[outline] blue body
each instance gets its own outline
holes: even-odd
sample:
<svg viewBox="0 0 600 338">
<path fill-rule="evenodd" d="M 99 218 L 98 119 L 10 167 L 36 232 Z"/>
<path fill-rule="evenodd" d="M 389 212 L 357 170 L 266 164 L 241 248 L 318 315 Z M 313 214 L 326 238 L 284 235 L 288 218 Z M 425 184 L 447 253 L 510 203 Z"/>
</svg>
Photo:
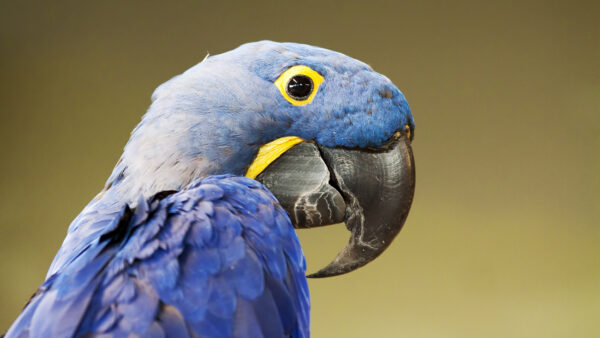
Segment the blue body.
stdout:
<svg viewBox="0 0 600 338">
<path fill-rule="evenodd" d="M 270 192 L 257 182 L 243 177 L 212 176 L 193 183 L 185 189 L 160 199 L 140 200 L 134 211 L 126 207 L 88 215 L 104 225 L 95 241 L 81 254 L 68 263 L 65 269 L 53 275 L 45 282 L 8 333 L 8 337 L 63 337 L 102 334 L 125 336 L 132 332 L 144 337 L 281 337 L 307 337 L 309 330 L 309 297 L 305 276 L 305 263 L 299 243 L 289 219 Z"/>
<path fill-rule="evenodd" d="M 117 337 L 133 331 L 141 336 L 198 336 L 209 337 L 234 336 L 308 336 L 309 302 L 303 255 L 289 220 L 272 195 L 256 182 L 245 178 L 213 175 L 244 175 L 261 145 L 284 136 L 297 136 L 330 147 L 381 147 L 397 131 L 414 124 L 408 105 L 402 93 L 385 77 L 361 62 L 339 53 L 307 45 L 262 41 L 243 45 L 232 51 L 210 57 L 157 88 L 148 111 L 135 129 L 105 187 L 70 225 L 67 235 L 48 272 L 47 279 L 8 332 L 8 337 L 78 336 L 88 333 L 107 333 Z M 321 74 L 324 79 L 311 104 L 295 107 L 283 98 L 273 83 L 285 70 L 294 65 L 306 65 Z M 154 197 L 165 191 L 177 191 L 162 199 Z"/>
</svg>

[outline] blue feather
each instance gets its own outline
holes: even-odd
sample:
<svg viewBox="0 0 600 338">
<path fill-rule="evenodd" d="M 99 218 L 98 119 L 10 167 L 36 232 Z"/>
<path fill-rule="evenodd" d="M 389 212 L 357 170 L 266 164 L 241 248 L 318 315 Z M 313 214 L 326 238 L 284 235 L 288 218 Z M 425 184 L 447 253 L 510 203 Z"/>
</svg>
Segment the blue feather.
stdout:
<svg viewBox="0 0 600 338">
<path fill-rule="evenodd" d="M 414 130 L 414 121 L 404 95 L 384 76 L 373 71 L 368 65 L 339 53 L 308 45 L 263 41 L 243 45 L 232 51 L 211 57 L 158 87 L 152 96 L 152 105 L 134 131 L 103 190 L 70 225 L 67 235 L 48 272 L 46 280 L 7 333 L 7 337 L 70 336 L 94 335 L 120 337 L 133 332 L 142 336 L 212 337 L 235 336 L 278 336 L 305 337 L 309 335 L 309 294 L 305 276 L 306 264 L 298 239 L 288 217 L 270 192 L 254 180 L 221 174 L 244 175 L 260 146 L 283 136 L 295 136 L 331 147 L 380 147 L 397 131 L 408 125 Z M 303 106 L 291 105 L 272 83 L 287 69 L 298 64 L 309 66 L 325 78 L 312 102 Z"/>
<path fill-rule="evenodd" d="M 167 337 L 174 337 L 185 338 L 189 337 L 189 333 L 186 324 L 185 320 L 181 313 L 171 306 L 167 306 L 163 305 L 159 313 L 158 319 L 158 323 Z"/>
<path fill-rule="evenodd" d="M 240 338 L 259 338 L 264 337 L 262 330 L 255 313 L 255 309 L 252 304 L 248 301 L 244 299 L 240 299 L 237 306 L 234 320 L 237 324 L 233 333 L 233 336 Z"/>
<path fill-rule="evenodd" d="M 237 294 L 244 299 L 253 299 L 260 295 L 264 290 L 264 266 L 259 261 L 254 252 L 250 248 L 246 248 L 244 257 L 243 257 L 230 266 L 230 269 L 225 273 L 224 277 L 228 279 L 228 283 L 231 283 L 235 288 Z"/>
<path fill-rule="evenodd" d="M 29 336 L 77 336 L 91 334 L 117 336 L 135 333 L 141 336 L 185 336 L 220 337 L 233 335 L 242 337 L 257 336 L 273 337 L 299 332 L 301 337 L 308 336 L 308 303 L 298 297 L 308 297 L 298 286 L 305 284 L 304 269 L 285 254 L 286 247 L 295 242 L 294 252 L 301 252 L 295 233 L 283 210 L 276 206 L 276 200 L 260 185 L 245 178 L 218 175 L 195 182 L 189 187 L 158 202 L 151 199 L 139 202 L 138 207 L 128 212 L 116 213 L 118 226 L 111 227 L 92 244 L 46 282 L 8 333 L 8 337 Z M 278 236 L 272 230 L 282 219 L 287 219 L 287 231 Z M 240 201 L 254 200 L 250 209 L 243 210 Z M 183 205 L 193 205 L 187 212 L 177 206 Z M 267 218 L 265 222 L 258 226 L 257 218 Z M 278 261 L 277 268 L 273 270 L 271 260 Z"/>
</svg>

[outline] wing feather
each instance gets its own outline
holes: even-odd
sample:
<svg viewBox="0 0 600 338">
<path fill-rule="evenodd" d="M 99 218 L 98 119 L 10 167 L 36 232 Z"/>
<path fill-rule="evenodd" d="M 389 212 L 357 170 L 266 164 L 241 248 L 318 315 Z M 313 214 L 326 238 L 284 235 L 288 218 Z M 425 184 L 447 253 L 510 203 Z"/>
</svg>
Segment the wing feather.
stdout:
<svg viewBox="0 0 600 338">
<path fill-rule="evenodd" d="M 86 238 L 87 246 L 69 245 L 77 253 L 67 252 L 65 257 L 55 259 L 53 266 L 55 270 L 8 332 L 6 337 L 69 336 L 91 335 L 113 337 L 134 334 L 147 337 L 307 337 L 309 333 L 309 305 L 304 260 L 298 240 L 289 220 L 272 195 L 261 185 L 251 179 L 229 176 L 214 176 L 195 182 L 182 191 L 139 202 L 134 211 L 123 205 L 119 210 L 112 209 L 106 214 L 92 208 L 79 219 L 96 219 L 98 223 L 79 224 L 90 228 L 97 238 Z"/>
</svg>

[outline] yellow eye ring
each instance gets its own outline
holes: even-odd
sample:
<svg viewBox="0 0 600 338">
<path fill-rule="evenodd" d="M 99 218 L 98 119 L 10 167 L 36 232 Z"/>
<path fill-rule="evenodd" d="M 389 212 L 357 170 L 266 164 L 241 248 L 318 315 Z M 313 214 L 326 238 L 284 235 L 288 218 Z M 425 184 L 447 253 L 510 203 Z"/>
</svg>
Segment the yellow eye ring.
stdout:
<svg viewBox="0 0 600 338">
<path fill-rule="evenodd" d="M 284 71 L 274 83 L 279 90 L 282 96 L 289 102 L 294 105 L 300 106 L 305 105 L 311 102 L 316 94 L 320 85 L 325 79 L 318 73 L 309 67 L 304 65 L 296 65 Z M 307 90 L 310 85 L 310 92 L 306 95 L 301 95 L 304 97 L 296 98 L 291 96 L 289 90 L 293 84 L 297 82 L 299 79 L 301 83 L 304 80 L 310 80 L 300 84 L 305 86 L 304 90 Z"/>
</svg>

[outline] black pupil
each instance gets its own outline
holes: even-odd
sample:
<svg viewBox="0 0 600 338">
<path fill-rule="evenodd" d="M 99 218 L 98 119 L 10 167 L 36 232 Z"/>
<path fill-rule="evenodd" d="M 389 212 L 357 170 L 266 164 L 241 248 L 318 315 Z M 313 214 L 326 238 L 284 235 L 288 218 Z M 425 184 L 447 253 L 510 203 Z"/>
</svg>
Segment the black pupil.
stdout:
<svg viewBox="0 0 600 338">
<path fill-rule="evenodd" d="M 307 76 L 303 75 L 296 75 L 290 79 L 287 85 L 287 93 L 293 98 L 299 100 L 305 99 L 309 97 L 312 91 L 313 87 L 313 83 L 311 79 Z"/>
</svg>

